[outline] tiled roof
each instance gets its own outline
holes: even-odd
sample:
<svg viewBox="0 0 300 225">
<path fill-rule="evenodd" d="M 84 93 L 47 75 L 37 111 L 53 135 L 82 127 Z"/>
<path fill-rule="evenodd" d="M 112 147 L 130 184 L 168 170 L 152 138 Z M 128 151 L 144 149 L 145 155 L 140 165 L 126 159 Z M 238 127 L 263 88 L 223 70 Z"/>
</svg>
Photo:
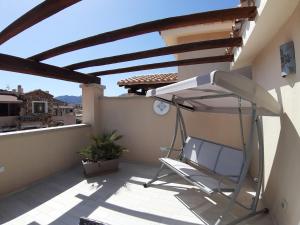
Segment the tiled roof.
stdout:
<svg viewBox="0 0 300 225">
<path fill-rule="evenodd" d="M 178 78 L 177 73 L 169 73 L 167 74 L 158 74 L 150 75 L 136 76 L 118 81 L 118 83 L 117 83 L 120 87 L 123 86 L 135 85 L 146 84 L 155 84 L 168 83 L 172 83 L 177 82 Z"/>
<path fill-rule="evenodd" d="M 11 91 L 0 89 L 0 94 L 3 95 L 9 95 L 16 96 L 16 93 Z"/>
<path fill-rule="evenodd" d="M 52 97 L 54 96 L 49 93 L 49 92 L 41 90 L 42 89 L 35 89 L 37 90 L 33 90 L 26 93 L 23 95 L 28 95 L 36 92 L 40 92 L 46 94 L 46 95 L 50 95 Z"/>
</svg>

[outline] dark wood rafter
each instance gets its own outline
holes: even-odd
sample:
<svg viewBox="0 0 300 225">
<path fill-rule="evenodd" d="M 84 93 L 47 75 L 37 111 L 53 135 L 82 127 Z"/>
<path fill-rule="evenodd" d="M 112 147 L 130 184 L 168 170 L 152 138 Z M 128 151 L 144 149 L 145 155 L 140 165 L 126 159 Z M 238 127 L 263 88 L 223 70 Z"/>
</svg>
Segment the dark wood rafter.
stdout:
<svg viewBox="0 0 300 225">
<path fill-rule="evenodd" d="M 170 61 L 166 62 L 149 64 L 141 65 L 130 67 L 116 69 L 101 71 L 90 73 L 89 74 L 89 75 L 98 76 L 109 75 L 123 73 L 138 71 L 154 69 L 178 66 L 183 66 L 199 64 L 211 63 L 222 62 L 232 62 L 234 58 L 233 55 L 223 55 L 219 56 L 215 56 L 199 58 L 188 59 L 175 61 Z"/>
<path fill-rule="evenodd" d="M 178 45 L 166 47 L 137 52 L 120 55 L 103 58 L 96 59 L 82 62 L 66 66 L 65 68 L 73 70 L 94 66 L 98 66 L 116 63 L 141 59 L 153 57 L 166 55 L 186 52 L 193 51 L 208 49 L 217 48 L 242 46 L 242 37 L 236 37 L 234 38 L 227 38 L 214 40 L 210 40 Z"/>
<path fill-rule="evenodd" d="M 143 84 L 139 84 L 121 85 L 117 85 L 120 87 L 125 87 L 123 88 L 127 89 L 128 94 L 129 93 L 139 95 L 146 95 L 146 92 L 151 89 L 155 89 L 161 87 L 171 84 L 176 83 L 174 82 L 167 82 L 165 83 L 161 83 Z"/>
<path fill-rule="evenodd" d="M 0 54 L 0 70 L 2 70 L 21 73 L 34 75 L 51 78 L 74 82 L 81 83 L 100 83 L 100 78 L 94 76 L 88 75 L 70 70 L 62 68 L 47 64 L 37 62 L 9 55 L 4 54 Z"/>
<path fill-rule="evenodd" d="M 101 44 L 115 41 L 135 36 L 153 32 L 176 28 L 201 24 L 225 21 L 239 19 L 254 19 L 256 12 L 256 6 L 250 7 L 242 7 L 212 11 L 199 13 L 188 15 L 167 18 L 149 22 L 143 23 L 128 27 L 104 33 L 89 37 L 76 41 L 51 49 L 28 58 L 36 61 L 40 61 L 72 51 Z"/>
<path fill-rule="evenodd" d="M 143 96 L 145 96 L 147 92 L 147 90 L 143 89 L 131 89 L 131 88 L 127 90 L 128 94 L 133 94 Z"/>
<path fill-rule="evenodd" d="M 0 44 L 2 44 L 13 37 L 32 26 L 47 18 L 68 7 L 82 0 L 46 0 L 32 9 L 16 20 L 4 29 L 0 34 Z"/>
<path fill-rule="evenodd" d="M 120 87 L 122 86 L 129 91 L 128 92 L 128 93 L 132 93 L 138 95 L 146 95 L 146 92 L 151 89 L 155 89 L 161 87 L 171 84 L 176 83 L 174 82 L 168 82 L 170 83 L 165 83 L 147 84 L 143 84 L 125 85 L 119 85 Z"/>
</svg>

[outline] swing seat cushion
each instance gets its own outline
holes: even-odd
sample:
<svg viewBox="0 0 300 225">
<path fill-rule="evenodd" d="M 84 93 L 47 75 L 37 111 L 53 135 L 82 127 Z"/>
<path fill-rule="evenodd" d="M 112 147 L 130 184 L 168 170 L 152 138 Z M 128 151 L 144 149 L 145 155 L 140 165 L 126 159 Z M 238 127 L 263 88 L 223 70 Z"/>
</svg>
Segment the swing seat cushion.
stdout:
<svg viewBox="0 0 300 225">
<path fill-rule="evenodd" d="M 239 180 L 243 168 L 244 162 L 243 151 L 227 146 L 219 144 L 209 141 L 193 137 L 187 137 L 183 150 L 183 160 L 180 161 L 169 158 L 160 158 L 159 160 L 165 165 L 191 183 L 198 187 L 207 194 L 211 194 L 215 192 L 228 191 L 234 191 L 234 186 Z"/>
<path fill-rule="evenodd" d="M 226 176 L 232 180 L 236 182 L 238 181 L 243 168 L 244 162 L 243 152 L 241 150 L 209 141 L 198 138 L 192 137 L 187 137 L 183 150 L 183 155 L 184 159 L 207 169 L 212 172 L 222 176 Z"/>
<path fill-rule="evenodd" d="M 220 182 L 218 178 L 214 177 L 213 175 L 200 170 L 193 167 L 188 164 L 184 163 L 180 161 L 169 158 L 160 158 L 159 160 L 165 165 L 182 177 L 199 188 L 204 192 L 209 195 L 210 195 L 216 192 L 225 191 L 231 192 L 234 191 L 233 185 L 226 184 L 222 182 Z"/>
</svg>

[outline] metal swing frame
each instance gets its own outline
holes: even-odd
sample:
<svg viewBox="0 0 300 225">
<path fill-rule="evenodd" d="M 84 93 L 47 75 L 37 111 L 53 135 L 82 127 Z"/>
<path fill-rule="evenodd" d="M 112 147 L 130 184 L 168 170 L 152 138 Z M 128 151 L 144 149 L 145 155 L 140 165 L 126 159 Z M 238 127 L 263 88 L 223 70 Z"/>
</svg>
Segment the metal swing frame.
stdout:
<svg viewBox="0 0 300 225">
<path fill-rule="evenodd" d="M 187 133 L 185 124 L 181 109 L 194 111 L 182 104 L 185 101 L 190 101 L 204 99 L 235 97 L 238 101 L 238 105 L 237 110 L 239 115 L 239 119 L 241 134 L 241 138 L 243 149 L 244 162 L 240 176 L 234 190 L 230 196 L 226 196 L 221 189 L 219 193 L 229 198 L 229 202 L 227 206 L 215 222 L 215 225 L 219 225 L 223 223 L 224 219 L 232 209 L 235 204 L 236 204 L 250 211 L 249 213 L 228 223 L 228 225 L 234 225 L 239 223 L 258 214 L 267 213 L 270 211 L 266 208 L 259 210 L 257 208 L 262 187 L 264 174 L 264 147 L 261 122 L 261 116 L 258 116 L 256 104 L 251 102 L 251 120 L 250 131 L 247 144 L 245 142 L 242 116 L 241 97 L 230 93 L 220 94 L 186 98 L 178 98 L 174 94 L 171 101 L 158 98 L 160 100 L 168 102 L 176 107 L 176 113 L 175 130 L 171 145 L 166 156 L 168 159 L 173 152 L 179 150 L 174 148 L 179 129 L 182 143 L 179 156 L 177 159 L 181 161 L 183 158 L 183 148 L 187 137 Z M 256 194 L 252 201 L 251 205 L 247 206 L 239 202 L 237 199 L 247 175 L 253 154 L 254 138 L 255 134 L 257 135 L 259 155 L 258 173 L 256 191 L 255 189 Z M 144 187 L 148 187 L 154 182 L 162 178 L 175 174 L 181 175 L 175 171 L 161 175 L 162 171 L 167 168 L 163 163 L 152 180 L 144 184 Z M 192 182 L 185 177 L 181 176 L 190 182 Z M 198 184 L 192 183 L 196 186 Z"/>
</svg>

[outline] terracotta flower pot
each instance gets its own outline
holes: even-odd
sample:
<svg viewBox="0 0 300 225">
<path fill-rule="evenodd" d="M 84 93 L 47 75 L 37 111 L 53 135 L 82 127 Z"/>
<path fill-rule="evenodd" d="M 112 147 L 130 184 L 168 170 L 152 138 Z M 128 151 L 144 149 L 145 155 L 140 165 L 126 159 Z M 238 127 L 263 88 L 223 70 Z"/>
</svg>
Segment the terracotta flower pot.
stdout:
<svg viewBox="0 0 300 225">
<path fill-rule="evenodd" d="M 96 162 L 86 161 L 82 160 L 82 164 L 84 169 L 84 172 L 85 176 L 89 177 L 99 175 L 103 173 L 111 172 L 119 170 L 118 169 L 119 163 L 119 159 L 114 159 L 112 160 L 100 161 Z"/>
</svg>

